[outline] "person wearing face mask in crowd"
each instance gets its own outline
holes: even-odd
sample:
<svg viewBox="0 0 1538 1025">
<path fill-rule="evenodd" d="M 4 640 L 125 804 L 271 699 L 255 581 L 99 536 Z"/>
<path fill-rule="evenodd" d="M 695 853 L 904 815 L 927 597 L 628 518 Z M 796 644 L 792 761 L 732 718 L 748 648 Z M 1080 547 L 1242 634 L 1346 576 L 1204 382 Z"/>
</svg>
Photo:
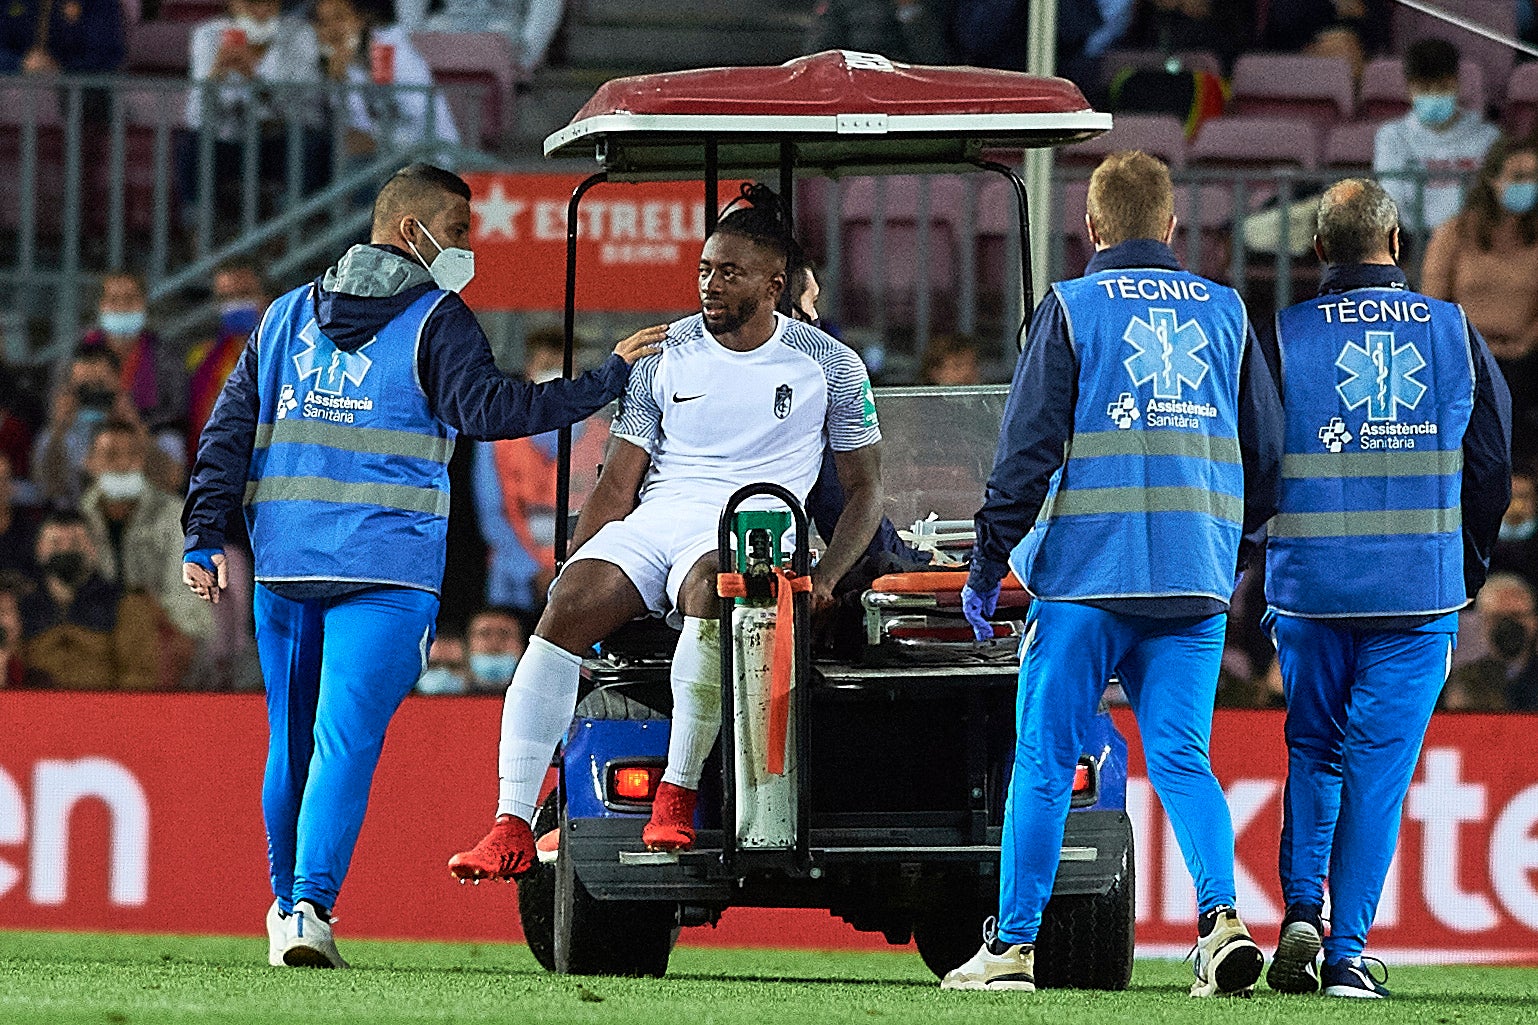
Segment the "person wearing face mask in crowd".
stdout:
<svg viewBox="0 0 1538 1025">
<path fill-rule="evenodd" d="M 41 582 L 20 603 L 27 685 L 87 690 L 149 690 L 164 682 L 155 619 L 148 598 L 129 594 L 101 574 L 99 554 L 84 518 L 77 512 L 55 511 L 44 520 L 37 537 L 36 560 L 42 571 Z"/>
<path fill-rule="evenodd" d="M 178 185 L 189 215 L 200 192 L 200 134 L 213 133 L 215 197 L 224 196 L 223 208 L 234 210 L 244 166 L 244 142 L 249 117 L 257 120 L 260 175 L 264 181 L 286 181 L 289 120 L 300 121 L 303 186 L 306 192 L 317 190 L 331 177 L 332 139 L 320 128 L 324 92 L 289 89 L 276 92 L 262 85 L 297 86 L 320 82 L 319 47 L 313 27 L 301 18 L 282 16 L 280 0 L 229 0 L 228 14 L 199 24 L 192 32 L 189 45 L 189 76 L 194 87 L 188 91 L 185 110 L 186 131 L 179 132 L 176 140 Z"/>
<path fill-rule="evenodd" d="M 33 481 L 43 502 L 59 507 L 75 507 L 86 485 L 84 465 L 96 428 L 110 417 L 128 424 L 146 442 L 146 472 L 155 485 L 171 493 L 181 489 L 184 471 L 183 464 L 169 449 L 180 451 L 180 444 L 162 446 L 152 439 L 129 393 L 122 388 L 122 364 L 115 352 L 107 346 L 82 346 L 77 349 L 55 383 L 48 424 L 36 439 L 32 459 Z"/>
<path fill-rule="evenodd" d="M 180 426 L 186 415 L 186 376 L 180 362 L 148 326 L 147 301 L 143 280 L 135 273 L 113 271 L 102 278 L 97 325 L 82 337 L 81 346 L 110 348 L 120 363 L 120 388 L 127 393 L 147 428 L 156 435 L 157 442 L 179 461 L 186 457 Z"/>
<path fill-rule="evenodd" d="M 1489 654 L 1453 670 L 1443 694 L 1441 707 L 1447 711 L 1538 711 L 1538 659 L 1535 655 L 1535 641 L 1538 637 L 1538 607 L 1533 586 L 1514 573 L 1492 574 L 1476 600 L 1475 609 L 1483 626 Z"/>
<path fill-rule="evenodd" d="M 470 187 L 458 176 L 428 164 L 412 164 L 393 175 L 376 198 L 370 243 L 353 246 L 324 275 L 275 299 L 240 357 L 203 432 L 184 513 L 184 582 L 202 599 L 218 602 L 229 577 L 223 545 L 228 519 L 243 507 L 254 554 L 256 638 L 269 706 L 269 754 L 262 796 L 274 901 L 267 917 L 270 964 L 344 968 L 329 921 L 365 812 L 369 788 L 390 718 L 421 675 L 440 605 L 449 507 L 448 466 L 456 435 L 491 439 L 543 432 L 588 416 L 623 393 L 633 361 L 657 349 L 666 328 L 646 328 L 621 342 L 603 366 L 574 380 L 535 385 L 502 375 L 474 315 L 458 293 L 472 280 Z"/>
<path fill-rule="evenodd" d="M 470 621 L 468 632 L 468 663 L 471 693 L 503 693 L 510 682 L 525 648 L 524 629 L 515 610 L 508 608 L 490 607 L 476 614 Z"/>
<path fill-rule="evenodd" d="M 145 455 L 143 441 L 129 424 L 109 419 L 97 429 L 85 467 L 95 483 L 83 495 L 80 507 L 100 556 L 101 575 L 124 589 L 143 592 L 153 597 L 179 637 L 184 652 L 209 638 L 213 623 L 209 606 L 188 591 L 181 581 L 182 541 L 179 500 L 150 484 L 144 471 Z"/>
<path fill-rule="evenodd" d="M 1478 112 L 1459 108 L 1459 52 L 1451 43 L 1441 39 L 1421 39 L 1407 47 L 1404 58 L 1404 72 L 1412 107 L 1406 114 L 1379 127 L 1374 139 L 1373 171 L 1400 211 L 1402 228 L 1420 237 L 1457 214 L 1462 203 L 1465 178 L 1477 169 L 1500 132 Z"/>
<path fill-rule="evenodd" d="M 537 436 L 476 444 L 472 466 L 473 488 L 479 527 L 489 549 L 485 600 L 491 605 L 512 607 L 533 620 L 543 606 L 547 590 L 555 574 L 556 481 L 559 432 L 551 431 Z M 605 417 L 595 416 L 572 426 L 570 507 L 580 509 L 595 484 L 610 435 Z M 525 342 L 524 377 L 539 384 L 563 376 L 564 334 L 558 327 L 532 330 Z"/>
<path fill-rule="evenodd" d="M 439 632 L 429 649 L 426 668 L 417 681 L 415 688 L 416 693 L 428 695 L 462 695 L 470 692 L 470 671 L 468 667 L 465 637 L 456 633 Z"/>
<path fill-rule="evenodd" d="M 1521 577 L 1530 585 L 1538 587 L 1538 504 L 1535 500 L 1535 476 L 1532 468 L 1519 468 L 1513 472 L 1511 479 L 1511 501 L 1501 522 L 1498 539 L 1491 555 L 1491 572 L 1513 573 Z"/>
<path fill-rule="evenodd" d="M 1513 426 L 1512 441 L 1513 455 L 1519 462 L 1538 456 L 1538 134 L 1518 139 L 1502 139 L 1492 145 L 1459 216 L 1443 224 L 1432 236 L 1422 266 L 1422 292 L 1433 297 L 1463 305 L 1469 320 L 1487 342 L 1511 390 Z"/>
</svg>

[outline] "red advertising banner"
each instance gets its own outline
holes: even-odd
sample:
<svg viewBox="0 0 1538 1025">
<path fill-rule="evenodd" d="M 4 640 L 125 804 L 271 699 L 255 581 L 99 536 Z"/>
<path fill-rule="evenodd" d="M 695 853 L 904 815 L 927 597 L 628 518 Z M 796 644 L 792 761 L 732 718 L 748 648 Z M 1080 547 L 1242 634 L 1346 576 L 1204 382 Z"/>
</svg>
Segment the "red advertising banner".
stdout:
<svg viewBox="0 0 1538 1025">
<path fill-rule="evenodd" d="M 7 736 L 0 754 L 0 928 L 137 931 L 260 935 L 268 892 L 260 799 L 266 733 L 263 701 L 250 695 L 102 695 L 12 691 L 0 696 Z M 1371 940 L 1372 950 L 1402 961 L 1538 961 L 1538 777 L 1522 753 L 1535 721 L 1529 716 L 1440 716 L 1434 721 L 1405 809 L 1399 848 Z M 479 837 L 494 812 L 496 740 L 501 704 L 496 698 L 410 698 L 391 727 L 359 846 L 338 906 L 343 936 L 471 940 L 517 939 L 516 894 L 512 886 L 459 887 L 446 874 L 446 857 Z M 1273 944 L 1283 911 L 1275 872 L 1285 760 L 1281 713 L 1220 711 L 1214 723 L 1213 762 L 1228 797 L 1238 839 L 1238 892 L 1241 909 L 1263 945 Z M 1184 955 L 1194 937 L 1194 894 L 1171 833 L 1145 779 L 1131 716 L 1119 709 L 1117 719 L 1135 749 L 1128 806 L 1137 834 L 1138 943 L 1142 953 Z M 883 948 L 880 936 L 856 932 L 821 911 L 729 911 L 718 928 L 686 929 L 681 942 L 716 945 Z"/>
<path fill-rule="evenodd" d="M 704 236 L 704 187 L 701 182 L 600 183 L 585 196 L 579 208 L 577 309 L 592 311 L 645 311 L 676 315 L 698 309 L 695 270 Z M 567 210 L 572 192 L 583 179 L 581 175 L 485 173 L 465 176 L 472 189 L 472 243 L 477 259 L 477 276 L 463 294 L 473 309 L 517 312 L 563 309 L 566 266 Z M 729 197 L 737 193 L 737 182 L 722 182 L 719 195 Z"/>
</svg>

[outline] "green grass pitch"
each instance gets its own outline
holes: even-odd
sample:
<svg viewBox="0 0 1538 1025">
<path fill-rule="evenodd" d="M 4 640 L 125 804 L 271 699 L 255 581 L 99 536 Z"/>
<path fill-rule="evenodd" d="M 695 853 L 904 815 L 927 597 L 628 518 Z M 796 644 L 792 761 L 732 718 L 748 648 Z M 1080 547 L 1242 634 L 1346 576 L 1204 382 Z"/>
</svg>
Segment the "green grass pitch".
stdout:
<svg viewBox="0 0 1538 1025">
<path fill-rule="evenodd" d="M 1389 981 L 1398 995 L 1390 1002 L 1327 1000 L 1321 997 L 1281 997 L 1261 987 L 1253 1001 L 1193 1001 L 1185 995 L 1189 965 L 1143 960 L 1128 992 L 942 993 L 915 953 L 857 953 L 679 948 L 666 978 L 659 980 L 559 977 L 542 972 L 523 946 L 345 941 L 342 949 L 356 967 L 347 973 L 267 968 L 264 939 L 0 932 L 0 1024 L 65 1023 L 69 1025 L 304 1023 L 520 1023 L 644 1023 L 650 1025 L 810 1025 L 817 1022 L 965 1023 L 969 1025 L 1212 1023 L 1287 1023 L 1421 1022 L 1435 1024 L 1538 1022 L 1538 970 L 1507 968 L 1399 968 Z"/>
</svg>

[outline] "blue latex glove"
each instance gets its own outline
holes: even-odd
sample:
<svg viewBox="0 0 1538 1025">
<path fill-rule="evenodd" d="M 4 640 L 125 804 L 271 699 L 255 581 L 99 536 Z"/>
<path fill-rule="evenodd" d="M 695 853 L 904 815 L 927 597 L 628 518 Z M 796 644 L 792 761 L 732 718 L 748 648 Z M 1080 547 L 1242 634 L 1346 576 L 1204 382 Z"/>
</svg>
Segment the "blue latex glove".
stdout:
<svg viewBox="0 0 1538 1025">
<path fill-rule="evenodd" d="M 190 562 L 217 576 L 217 568 L 213 561 L 214 556 L 223 554 L 222 548 L 206 548 L 187 551 L 184 555 L 184 562 Z"/>
<path fill-rule="evenodd" d="M 961 589 L 961 601 L 963 614 L 973 629 L 976 641 L 991 641 L 994 637 L 994 629 L 988 618 L 995 611 L 1002 586 L 998 582 L 980 591 L 974 590 L 969 582 Z"/>
</svg>

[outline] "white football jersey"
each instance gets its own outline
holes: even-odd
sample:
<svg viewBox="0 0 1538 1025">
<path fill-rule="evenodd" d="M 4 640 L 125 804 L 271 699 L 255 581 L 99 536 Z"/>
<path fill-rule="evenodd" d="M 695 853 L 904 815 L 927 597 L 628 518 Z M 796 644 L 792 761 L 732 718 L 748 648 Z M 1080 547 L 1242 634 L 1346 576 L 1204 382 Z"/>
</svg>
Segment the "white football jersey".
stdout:
<svg viewBox="0 0 1538 1025">
<path fill-rule="evenodd" d="M 849 451 L 878 442 L 880 433 L 866 368 L 854 351 L 818 329 L 776 314 L 776 330 L 768 342 L 748 353 L 724 348 L 705 328 L 700 314 L 672 323 L 660 352 L 637 361 L 611 432 L 647 450 L 652 462 L 641 492 L 642 503 L 670 499 L 723 505 L 740 486 L 760 482 L 779 483 L 803 501 L 819 475 L 825 445 L 836 451 Z"/>
</svg>

